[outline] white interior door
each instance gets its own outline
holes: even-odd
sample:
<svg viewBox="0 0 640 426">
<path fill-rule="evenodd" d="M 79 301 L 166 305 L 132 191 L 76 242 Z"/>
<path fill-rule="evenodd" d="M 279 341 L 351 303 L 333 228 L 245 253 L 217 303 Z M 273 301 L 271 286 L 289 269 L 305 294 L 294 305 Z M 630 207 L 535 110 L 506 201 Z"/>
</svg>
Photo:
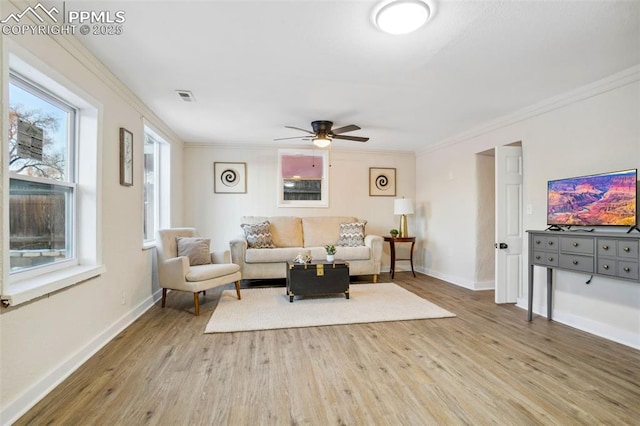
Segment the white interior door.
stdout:
<svg viewBox="0 0 640 426">
<path fill-rule="evenodd" d="M 495 148 L 495 183 L 496 187 L 495 194 L 496 211 L 495 238 L 496 245 L 495 268 L 496 279 L 495 290 L 495 303 L 515 303 L 521 279 L 523 233 L 522 224 L 522 182 L 523 178 L 522 161 L 522 148 L 513 146 L 500 146 Z"/>
</svg>

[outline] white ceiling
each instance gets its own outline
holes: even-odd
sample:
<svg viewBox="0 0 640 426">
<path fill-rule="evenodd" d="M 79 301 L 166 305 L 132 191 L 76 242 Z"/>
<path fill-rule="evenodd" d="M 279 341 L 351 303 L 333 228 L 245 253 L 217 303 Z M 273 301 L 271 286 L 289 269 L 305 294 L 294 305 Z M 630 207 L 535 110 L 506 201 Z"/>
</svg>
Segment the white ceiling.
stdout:
<svg viewBox="0 0 640 426">
<path fill-rule="evenodd" d="M 335 127 L 356 123 L 363 129 L 349 134 L 371 137 L 367 144 L 334 140 L 335 146 L 384 150 L 418 150 L 530 105 L 597 80 L 640 63 L 640 1 L 429 1 L 435 11 L 427 25 L 413 34 L 395 36 L 382 33 L 372 23 L 371 15 L 377 1 L 110 1 L 90 2 L 66 1 L 66 9 L 125 10 L 126 18 L 121 36 L 78 36 L 109 69 L 186 142 L 225 144 L 274 145 L 273 138 L 301 135 L 284 125 L 309 128 L 312 120 L 332 120 Z M 197 102 L 185 103 L 174 93 L 176 89 L 192 90 Z M 293 140 L 277 142 L 282 147 L 306 143 Z"/>
</svg>

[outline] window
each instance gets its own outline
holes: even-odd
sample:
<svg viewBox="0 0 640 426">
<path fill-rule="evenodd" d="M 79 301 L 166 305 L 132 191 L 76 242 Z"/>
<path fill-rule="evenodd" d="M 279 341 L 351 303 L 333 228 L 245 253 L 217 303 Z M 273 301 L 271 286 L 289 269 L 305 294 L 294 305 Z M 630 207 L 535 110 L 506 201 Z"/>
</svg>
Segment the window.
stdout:
<svg viewBox="0 0 640 426">
<path fill-rule="evenodd" d="M 101 263 L 102 236 L 100 219 L 101 205 L 101 188 L 98 184 L 101 169 L 98 131 L 102 108 L 99 102 L 68 79 L 16 44 L 8 41 L 8 79 L 2 81 L 3 89 L 8 95 L 9 113 L 0 118 L 7 138 L 1 141 L 7 160 L 1 164 L 4 183 L 9 190 L 2 193 L 2 229 L 7 231 L 2 241 L 3 268 L 0 283 L 1 299 L 3 304 L 15 306 L 98 276 L 107 270 Z"/>
<path fill-rule="evenodd" d="M 144 189 L 143 194 L 144 214 L 144 219 L 143 238 L 145 246 L 150 246 L 154 243 L 156 231 L 162 226 L 168 225 L 168 207 L 163 202 L 167 201 L 169 196 L 162 196 L 168 193 L 168 152 L 169 146 L 165 139 L 148 126 L 145 125 L 144 132 Z"/>
<path fill-rule="evenodd" d="M 278 207 L 328 207 L 329 167 L 328 150 L 280 149 L 278 153 L 278 168 L 279 172 L 278 187 L 279 194 Z"/>
<path fill-rule="evenodd" d="M 10 197 L 9 201 L 10 269 L 12 274 L 34 268 L 65 262 L 74 261 L 76 228 L 75 223 L 76 188 L 74 155 L 76 143 L 76 108 L 43 89 L 15 74 L 11 74 L 9 88 L 9 145 Z"/>
</svg>

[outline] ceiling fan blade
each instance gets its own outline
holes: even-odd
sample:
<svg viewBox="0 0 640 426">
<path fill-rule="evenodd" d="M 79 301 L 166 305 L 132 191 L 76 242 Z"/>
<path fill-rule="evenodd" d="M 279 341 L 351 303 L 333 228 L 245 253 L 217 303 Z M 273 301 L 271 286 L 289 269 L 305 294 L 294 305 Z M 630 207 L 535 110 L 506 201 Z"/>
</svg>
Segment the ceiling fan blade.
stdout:
<svg viewBox="0 0 640 426">
<path fill-rule="evenodd" d="M 286 128 L 298 130 L 314 135 L 315 133 L 309 130 L 296 127 L 292 126 L 283 126 Z"/>
<path fill-rule="evenodd" d="M 331 138 L 336 139 L 347 140 L 351 141 L 362 142 L 366 142 L 370 139 L 367 137 L 350 136 L 342 135 L 335 135 Z"/>
<path fill-rule="evenodd" d="M 334 134 L 339 134 L 352 131 L 358 130 L 362 129 L 359 126 L 355 125 L 351 124 L 353 125 L 349 125 L 341 127 L 337 129 L 333 129 L 332 132 Z"/>
<path fill-rule="evenodd" d="M 303 139 L 303 140 L 308 138 L 308 136 L 303 135 L 303 136 L 290 137 L 280 138 L 276 138 L 272 140 L 274 141 L 284 140 L 295 139 Z"/>
</svg>

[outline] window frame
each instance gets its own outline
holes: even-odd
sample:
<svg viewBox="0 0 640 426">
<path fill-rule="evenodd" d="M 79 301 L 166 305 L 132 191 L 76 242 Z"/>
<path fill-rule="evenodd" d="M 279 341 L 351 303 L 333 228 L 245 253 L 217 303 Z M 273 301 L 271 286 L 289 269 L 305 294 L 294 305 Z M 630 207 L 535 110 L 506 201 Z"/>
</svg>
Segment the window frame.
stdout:
<svg viewBox="0 0 640 426">
<path fill-rule="evenodd" d="M 277 164 L 277 186 L 278 196 L 277 207 L 304 207 L 329 208 L 329 164 L 330 160 L 328 150 L 314 149 L 278 149 Z M 321 183 L 320 200 L 289 200 L 285 199 L 285 181 L 288 179 L 283 176 L 284 172 L 283 167 L 283 158 L 289 156 L 306 156 L 318 158 L 322 158 L 322 172 L 319 180 Z"/>
<path fill-rule="evenodd" d="M 0 265 L 0 298 L 4 306 L 17 306 L 92 279 L 106 272 L 106 268 L 102 261 L 102 188 L 101 181 L 102 165 L 100 160 L 102 151 L 101 133 L 103 113 L 103 105 L 92 96 L 80 88 L 76 84 L 43 61 L 10 39 L 5 39 L 4 45 L 0 46 L 3 61 L 0 66 L 2 75 L 0 91 L 3 105 L 8 106 L 9 78 L 9 70 L 23 76 L 28 76 L 29 81 L 45 88 L 56 96 L 77 107 L 77 147 L 82 146 L 82 150 L 75 150 L 75 179 L 81 190 L 76 191 L 76 220 L 77 226 L 75 252 L 78 263 L 52 271 L 17 278 L 9 274 L 9 191 L 1 191 L 0 196 L 3 211 L 1 228 L 3 260 Z M 0 120 L 3 143 L 0 168 L 0 176 L 3 188 L 9 188 L 10 176 L 7 152 L 9 116 L 7 107 Z"/>
<path fill-rule="evenodd" d="M 23 90 L 67 112 L 67 129 L 65 179 L 59 180 L 43 177 L 23 175 L 9 170 L 9 179 L 19 180 L 25 182 L 37 183 L 70 188 L 71 192 L 70 206 L 65 207 L 70 213 L 66 221 L 66 236 L 69 240 L 67 244 L 70 248 L 68 257 L 63 260 L 47 264 L 33 266 L 17 270 L 12 270 L 9 262 L 9 274 L 11 280 L 17 281 L 34 277 L 72 266 L 78 265 L 77 250 L 78 235 L 77 208 L 77 170 L 78 166 L 76 153 L 78 146 L 78 108 L 40 85 L 10 68 L 8 85 L 14 84 Z M 3 145 L 3 149 L 8 148 Z"/>
<path fill-rule="evenodd" d="M 156 241 L 156 233 L 158 230 L 169 226 L 170 220 L 170 145 L 165 136 L 150 124 L 146 120 L 143 124 L 143 130 L 144 146 L 146 143 L 147 136 L 154 141 L 154 172 L 155 176 L 154 193 L 154 218 L 155 228 L 145 239 L 145 234 L 147 216 L 145 206 L 145 195 L 143 188 L 142 201 L 143 228 L 142 231 L 142 245 L 143 249 L 149 249 L 155 247 Z M 143 162 L 143 173 L 146 174 L 146 162 Z M 144 176 L 144 183 L 146 186 L 146 176 Z"/>
</svg>

